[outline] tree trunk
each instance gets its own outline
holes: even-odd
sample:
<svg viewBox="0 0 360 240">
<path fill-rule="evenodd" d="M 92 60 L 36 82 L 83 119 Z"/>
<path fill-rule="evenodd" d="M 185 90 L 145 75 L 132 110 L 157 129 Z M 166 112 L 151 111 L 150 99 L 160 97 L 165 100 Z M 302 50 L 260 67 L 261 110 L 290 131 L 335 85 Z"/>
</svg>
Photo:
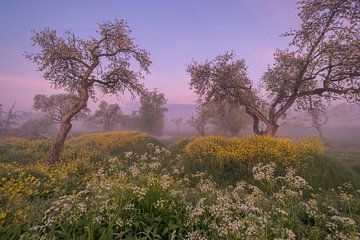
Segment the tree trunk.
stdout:
<svg viewBox="0 0 360 240">
<path fill-rule="evenodd" d="M 275 123 L 271 124 L 266 127 L 266 130 L 264 134 L 272 137 L 275 136 L 276 133 L 279 127 L 280 126 Z"/>
<path fill-rule="evenodd" d="M 61 151 L 63 147 L 66 137 L 72 126 L 71 121 L 69 118 L 61 123 L 59 132 L 51 149 L 49 152 L 47 157 L 45 161 L 49 164 L 55 164 L 58 159 L 59 159 Z"/>
<path fill-rule="evenodd" d="M 318 131 L 318 136 L 321 140 L 323 137 L 323 136 L 321 128 L 320 127 L 315 129 Z"/>
<path fill-rule="evenodd" d="M 48 164 L 55 164 L 58 159 L 59 159 L 61 151 L 63 147 L 66 137 L 72 126 L 71 121 L 72 118 L 83 109 L 87 106 L 87 102 L 89 97 L 88 92 L 88 86 L 84 83 L 83 82 L 84 86 L 79 91 L 79 101 L 77 105 L 68 113 L 63 116 L 61 121 L 60 128 L 59 132 L 51 149 L 47 156 L 46 161 Z"/>
</svg>

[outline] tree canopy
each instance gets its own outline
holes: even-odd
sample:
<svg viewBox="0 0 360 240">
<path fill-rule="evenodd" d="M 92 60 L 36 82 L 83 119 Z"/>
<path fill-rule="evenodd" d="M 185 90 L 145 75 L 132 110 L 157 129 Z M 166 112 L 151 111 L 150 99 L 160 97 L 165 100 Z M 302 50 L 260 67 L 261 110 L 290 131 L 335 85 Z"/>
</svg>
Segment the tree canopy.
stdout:
<svg viewBox="0 0 360 240">
<path fill-rule="evenodd" d="M 168 109 L 163 106 L 166 104 L 167 100 L 164 95 L 165 94 L 160 93 L 156 90 L 148 92 L 142 95 L 140 99 L 141 106 L 138 112 L 138 127 L 142 130 L 154 135 L 161 135 L 164 127 L 164 121 L 165 113 Z"/>
<path fill-rule="evenodd" d="M 95 123 L 100 124 L 102 125 L 104 130 L 113 130 L 117 124 L 118 124 L 122 121 L 123 115 L 120 107 L 117 103 L 111 104 L 110 104 L 105 101 L 101 101 L 95 113 L 91 118 Z"/>
<path fill-rule="evenodd" d="M 59 36 L 55 30 L 47 28 L 35 33 L 32 39 L 33 45 L 39 48 L 38 52 L 30 53 L 26 53 L 26 57 L 36 63 L 39 67 L 39 71 L 43 72 L 43 77 L 50 82 L 53 87 L 65 90 L 72 94 L 78 96 L 78 100 L 71 110 L 64 115 L 61 122 L 59 133 L 49 154 L 47 161 L 53 164 L 58 159 L 66 137 L 71 128 L 71 121 L 75 115 L 79 113 L 82 109 L 86 108 L 89 97 L 94 97 L 96 88 L 105 94 L 121 94 L 128 90 L 132 95 L 144 92 L 144 85 L 139 81 L 143 78 L 144 73 L 148 73 L 151 62 L 147 51 L 138 47 L 134 40 L 130 35 L 131 31 L 126 22 L 122 20 L 116 20 L 100 23 L 96 32 L 96 36 L 85 39 L 78 37 L 72 32 L 68 31 Z"/>
<path fill-rule="evenodd" d="M 278 122 L 280 118 L 284 117 L 289 109 L 294 106 L 299 110 L 309 109 L 312 102 L 312 110 L 321 109 L 322 101 L 330 101 L 342 98 L 350 102 L 360 102 L 360 2 L 356 0 L 329 0 L 325 1 L 311 0 L 300 0 L 299 4 L 301 25 L 299 29 L 288 32 L 283 35 L 291 38 L 288 48 L 276 51 L 274 55 L 275 64 L 268 67 L 262 78 L 262 85 L 267 93 L 267 98 L 261 98 L 258 90 L 253 86 L 253 82 L 249 80 L 244 59 L 236 59 L 234 52 L 227 52 L 210 61 L 208 60 L 203 63 L 194 62 L 187 66 L 187 70 L 191 79 L 190 86 L 199 97 L 199 102 L 214 102 L 225 101 L 242 105 L 253 121 L 253 129 L 256 134 L 265 134 L 274 135 L 279 127 Z"/>
<path fill-rule="evenodd" d="M 47 96 L 42 94 L 34 95 L 33 103 L 33 107 L 35 110 L 44 112 L 47 116 L 49 120 L 50 120 L 54 123 L 60 123 L 66 114 L 71 111 L 78 102 L 80 98 L 75 95 L 71 94 L 58 94 Z M 76 114 L 72 119 L 77 120 L 83 119 L 87 116 L 90 111 L 90 109 L 86 107 Z"/>
</svg>

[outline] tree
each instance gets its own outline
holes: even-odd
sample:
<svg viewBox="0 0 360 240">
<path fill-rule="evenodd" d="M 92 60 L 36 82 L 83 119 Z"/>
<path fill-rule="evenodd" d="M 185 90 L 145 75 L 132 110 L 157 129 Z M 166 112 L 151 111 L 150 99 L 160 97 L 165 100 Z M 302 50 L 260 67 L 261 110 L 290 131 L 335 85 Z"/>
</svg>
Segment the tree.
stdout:
<svg viewBox="0 0 360 240">
<path fill-rule="evenodd" d="M 176 126 L 176 134 L 179 135 L 180 126 L 183 122 L 183 120 L 180 116 L 180 118 L 174 118 L 170 121 Z"/>
<path fill-rule="evenodd" d="M 323 112 L 319 113 L 311 113 L 312 121 L 312 122 L 311 126 L 316 129 L 320 138 L 324 137 L 323 136 L 322 130 L 323 126 L 327 124 L 328 120 L 328 116 Z"/>
<path fill-rule="evenodd" d="M 74 107 L 78 103 L 79 99 L 76 95 L 68 94 L 57 94 L 48 96 L 40 94 L 34 96 L 33 103 L 33 107 L 36 111 L 40 111 L 46 113 L 49 120 L 53 123 L 57 124 L 62 123 L 63 119 Z M 85 107 L 80 111 L 72 117 L 72 120 L 78 120 L 83 119 L 87 116 L 90 111 L 89 108 Z"/>
<path fill-rule="evenodd" d="M 253 129 L 255 134 L 266 134 L 274 136 L 279 127 L 278 122 L 280 118 L 284 117 L 289 109 L 295 105 L 298 110 L 309 110 L 309 100 L 320 99 L 324 101 L 331 101 L 337 99 L 344 98 L 351 102 L 360 102 L 360 24 L 360 2 L 356 0 L 300 0 L 299 4 L 301 24 L 299 30 L 288 32 L 284 36 L 293 37 L 288 49 L 276 51 L 274 55 L 275 62 L 273 66 L 269 67 L 262 78 L 262 84 L 268 94 L 268 99 L 262 101 L 247 75 L 247 71 L 244 59 L 236 60 L 234 52 L 228 52 L 202 64 L 194 62 L 188 66 L 187 70 L 191 78 L 190 86 L 199 95 L 199 101 L 206 102 L 215 102 L 224 101 L 244 106 L 246 113 L 253 119 Z"/>
<path fill-rule="evenodd" d="M 250 120 L 249 118 L 244 111 L 245 110 L 241 110 L 241 107 L 225 102 L 221 102 L 213 106 L 214 110 L 213 109 L 212 121 L 211 121 L 217 128 L 217 129 L 226 134 L 228 134 L 231 136 L 235 136 L 239 134 L 240 130 L 249 124 Z"/>
<path fill-rule="evenodd" d="M 142 95 L 140 99 L 141 106 L 138 112 L 138 127 L 142 130 L 154 135 L 161 135 L 163 131 L 164 125 L 164 121 L 165 113 L 168 109 L 164 107 L 167 101 L 164 96 L 164 94 L 160 93 L 155 89 L 154 91 L 148 92 Z"/>
<path fill-rule="evenodd" d="M 71 110 L 63 116 L 60 125 L 60 130 L 48 155 L 47 160 L 51 164 L 55 163 L 58 159 L 66 137 L 71 128 L 71 121 L 76 114 L 86 107 L 89 97 L 94 96 L 96 88 L 105 94 L 122 94 L 125 90 L 129 91 L 134 95 L 142 92 L 144 88 L 140 81 L 144 72 L 148 74 L 148 68 L 151 63 L 148 51 L 138 48 L 130 34 L 130 30 L 126 22 L 116 20 L 114 21 L 107 21 L 98 25 L 97 36 L 86 39 L 79 38 L 73 33 L 68 31 L 64 35 L 59 36 L 56 31 L 48 28 L 34 34 L 32 40 L 34 45 L 39 47 L 41 51 L 34 53 L 26 53 L 26 57 L 36 63 L 39 67 L 39 71 L 43 71 L 43 77 L 50 82 L 53 87 L 63 89 L 78 96 L 78 100 Z M 139 64 L 138 68 L 132 67 L 137 61 Z"/>
<path fill-rule="evenodd" d="M 109 104 L 105 101 L 101 101 L 99 105 L 98 104 L 98 109 L 92 117 L 93 121 L 98 124 L 102 125 L 104 130 L 113 130 L 118 123 L 120 123 L 123 117 L 120 106 L 116 103 L 112 104 Z"/>
<path fill-rule="evenodd" d="M 313 99 L 311 97 L 309 100 L 309 104 L 308 113 L 311 117 L 311 127 L 315 128 L 318 133 L 319 138 L 323 138 L 322 127 L 327 124 L 328 120 L 328 117 L 325 111 L 325 108 L 320 99 L 317 100 L 319 101 L 313 101 Z"/>
<path fill-rule="evenodd" d="M 9 109 L 8 111 L 4 111 L 2 107 L 4 106 L 1 103 L 0 106 L 0 130 L 6 130 L 10 129 L 18 123 L 18 119 L 20 118 L 20 114 L 19 112 L 15 110 L 16 103 L 14 103 Z"/>
<path fill-rule="evenodd" d="M 134 130 L 139 129 L 139 117 L 137 111 L 133 111 L 129 114 L 126 114 L 122 116 L 122 120 L 121 121 L 122 125 L 125 129 L 129 129 Z"/>
<path fill-rule="evenodd" d="M 189 125 L 194 127 L 198 132 L 201 136 L 205 136 L 206 127 L 210 120 L 212 116 L 212 113 L 210 109 L 206 105 L 202 105 L 197 107 L 194 115 L 191 115 L 189 120 L 187 122 Z"/>
</svg>

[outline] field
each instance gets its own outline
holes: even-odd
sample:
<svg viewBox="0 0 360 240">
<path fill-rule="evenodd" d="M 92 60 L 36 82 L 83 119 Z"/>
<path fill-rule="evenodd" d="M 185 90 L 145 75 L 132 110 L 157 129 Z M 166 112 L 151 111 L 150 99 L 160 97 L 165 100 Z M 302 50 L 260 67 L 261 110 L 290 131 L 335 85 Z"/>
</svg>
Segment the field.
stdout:
<svg viewBox="0 0 360 240">
<path fill-rule="evenodd" d="M 192 239 L 360 239 L 360 179 L 356 146 L 331 142 L 322 143 L 316 139 L 298 140 L 255 136 L 239 138 L 212 137 L 192 138 L 162 142 L 143 133 L 135 132 L 106 132 L 75 137 L 67 141 L 59 162 L 53 166 L 43 165 L 42 160 L 51 144 L 48 140 L 0 139 L 0 239 Z M 347 150 L 344 146 L 354 146 Z"/>
</svg>

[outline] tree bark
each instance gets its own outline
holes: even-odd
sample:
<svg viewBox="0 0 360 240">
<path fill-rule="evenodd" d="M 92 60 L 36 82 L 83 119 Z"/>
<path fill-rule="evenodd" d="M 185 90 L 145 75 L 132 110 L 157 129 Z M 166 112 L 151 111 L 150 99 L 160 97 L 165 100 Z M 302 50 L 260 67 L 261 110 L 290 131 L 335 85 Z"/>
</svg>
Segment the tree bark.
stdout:
<svg viewBox="0 0 360 240">
<path fill-rule="evenodd" d="M 46 158 L 45 162 L 51 165 L 55 164 L 58 159 L 59 159 L 61 151 L 63 147 L 66 137 L 72 126 L 72 125 L 69 118 L 68 120 L 61 122 L 60 128 L 59 132 L 51 149 L 48 154 L 47 158 Z"/>
<path fill-rule="evenodd" d="M 268 125 L 267 126 L 265 131 L 265 135 L 267 135 L 273 137 L 274 137 L 279 127 L 280 126 L 275 123 L 273 123 Z"/>
<path fill-rule="evenodd" d="M 77 105 L 68 113 L 63 116 L 62 119 L 59 132 L 51 149 L 48 154 L 47 158 L 45 160 L 46 163 L 51 164 L 55 164 L 58 160 L 68 133 L 72 127 L 71 120 L 74 116 L 87 106 L 87 102 L 89 97 L 88 92 L 88 87 L 85 82 L 84 84 L 83 82 L 84 87 L 79 90 L 79 101 Z"/>
</svg>

